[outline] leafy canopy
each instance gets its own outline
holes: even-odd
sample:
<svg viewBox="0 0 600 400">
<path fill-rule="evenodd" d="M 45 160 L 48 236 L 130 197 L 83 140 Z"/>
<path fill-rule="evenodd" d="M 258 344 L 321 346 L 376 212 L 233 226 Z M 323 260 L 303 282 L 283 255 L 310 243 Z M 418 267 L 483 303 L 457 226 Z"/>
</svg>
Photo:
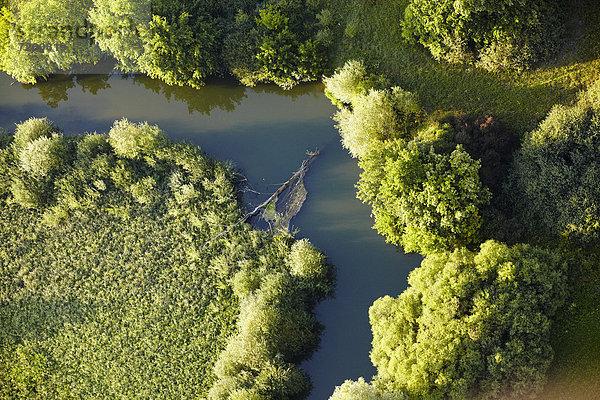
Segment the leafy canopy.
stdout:
<svg viewBox="0 0 600 400">
<path fill-rule="evenodd" d="M 599 238 L 600 230 L 600 81 L 580 95 L 578 103 L 571 107 L 555 106 L 537 129 L 526 135 L 521 150 L 516 154 L 509 190 L 513 195 L 517 214 L 531 231 L 555 237 L 562 235 L 579 241 L 588 243 Z"/>
<path fill-rule="evenodd" d="M 385 297 L 376 301 L 369 312 L 374 337 L 371 358 L 378 371 L 375 381 L 376 386 L 389 392 L 402 391 L 413 397 L 432 399 L 488 398 L 508 394 L 521 398 L 543 387 L 546 372 L 553 358 L 553 353 L 549 340 L 552 319 L 565 300 L 567 289 L 566 265 L 556 253 L 521 244 L 510 247 L 492 240 L 482 244 L 479 252 L 473 253 L 465 249 L 458 249 L 451 253 L 439 253 L 427 256 L 420 267 L 410 272 L 408 289 L 397 298 Z"/>
<path fill-rule="evenodd" d="M 375 223 L 374 227 L 390 242 L 402 246 L 406 252 L 416 251 L 427 254 L 439 250 L 448 250 L 469 244 L 476 240 L 481 222 L 480 208 L 490 201 L 490 191 L 482 185 L 478 173 L 480 163 L 469 156 L 460 145 L 449 154 L 440 154 L 435 152 L 433 147 L 414 141 L 407 144 L 402 141 L 390 141 L 373 148 L 358 164 L 363 169 L 358 186 L 358 198 L 372 206 Z"/>
<path fill-rule="evenodd" d="M 194 146 L 172 143 L 157 126 L 117 120 L 108 135 L 96 134 L 61 136 L 53 123 L 45 119 L 30 119 L 18 125 L 14 135 L 0 135 L 0 290 L 0 399 L 45 399 L 122 397 L 199 398 L 221 399 L 250 398 L 266 400 L 303 398 L 310 385 L 299 365 L 318 345 L 320 328 L 312 311 L 315 304 L 331 291 L 330 272 L 323 255 L 306 240 L 296 241 L 289 235 L 275 237 L 238 222 L 242 216 L 234 171 L 227 164 L 215 161 Z M 229 234 L 213 238 L 230 226 Z"/>
<path fill-rule="evenodd" d="M 507 2 L 502 0 L 411 0 L 406 9 L 403 24 L 403 35 L 410 40 L 416 40 L 429 49 L 434 58 L 455 63 L 473 62 L 489 70 L 508 69 L 521 70 L 547 58 L 557 50 L 563 31 L 559 2 L 555 0 L 516 0 Z"/>
</svg>

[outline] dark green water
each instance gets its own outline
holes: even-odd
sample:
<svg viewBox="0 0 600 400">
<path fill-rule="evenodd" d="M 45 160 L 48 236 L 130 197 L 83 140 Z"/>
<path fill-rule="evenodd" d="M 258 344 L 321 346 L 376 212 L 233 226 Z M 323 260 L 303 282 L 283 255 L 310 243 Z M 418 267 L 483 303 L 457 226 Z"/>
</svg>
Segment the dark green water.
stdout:
<svg viewBox="0 0 600 400">
<path fill-rule="evenodd" d="M 321 347 L 303 366 L 311 376 L 314 386 L 310 400 L 324 400 L 346 379 L 371 378 L 375 371 L 370 362 L 371 336 L 367 310 L 376 298 L 386 295 L 396 296 L 405 289 L 408 272 L 419 264 L 419 257 L 405 255 L 386 243 L 371 227 L 370 209 L 355 198 L 355 185 L 360 171 L 355 162 L 340 145 L 338 134 L 331 119 L 334 109 L 319 85 L 305 85 L 287 92 L 270 85 L 251 89 L 223 82 L 212 83 L 201 90 L 172 87 L 144 77 L 98 76 L 58 77 L 34 86 L 15 83 L 3 73 L 0 80 L 0 126 L 12 130 L 15 124 L 32 116 L 46 116 L 57 123 L 67 134 L 85 131 L 108 132 L 114 120 L 125 117 L 133 121 L 147 121 L 158 124 L 170 137 L 195 143 L 207 152 L 221 159 L 233 161 L 248 178 L 255 190 L 266 193 L 272 192 L 300 166 L 307 150 L 321 149 L 321 154 L 314 162 L 305 180 L 308 198 L 292 225 L 299 230 L 298 236 L 307 237 L 326 253 L 337 269 L 338 281 L 335 298 L 321 303 L 317 309 L 319 319 L 325 326 Z M 250 199 L 256 202 L 266 198 L 266 194 Z"/>
</svg>

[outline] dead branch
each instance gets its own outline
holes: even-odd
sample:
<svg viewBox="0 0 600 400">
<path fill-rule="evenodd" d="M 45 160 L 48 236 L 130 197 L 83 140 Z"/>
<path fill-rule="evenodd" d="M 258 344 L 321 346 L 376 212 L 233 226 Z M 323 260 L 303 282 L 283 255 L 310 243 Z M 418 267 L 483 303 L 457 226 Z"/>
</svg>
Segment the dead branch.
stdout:
<svg viewBox="0 0 600 400">
<path fill-rule="evenodd" d="M 292 176 L 292 177 L 285 182 L 267 199 L 245 215 L 238 221 L 227 229 L 221 232 L 204 244 L 203 247 L 228 233 L 236 226 L 249 220 L 253 217 L 257 215 L 263 210 L 275 199 L 295 182 L 297 179 L 305 174 L 310 164 L 319 153 L 319 150 L 312 152 L 307 152 L 308 158 L 303 161 L 300 167 Z"/>
</svg>

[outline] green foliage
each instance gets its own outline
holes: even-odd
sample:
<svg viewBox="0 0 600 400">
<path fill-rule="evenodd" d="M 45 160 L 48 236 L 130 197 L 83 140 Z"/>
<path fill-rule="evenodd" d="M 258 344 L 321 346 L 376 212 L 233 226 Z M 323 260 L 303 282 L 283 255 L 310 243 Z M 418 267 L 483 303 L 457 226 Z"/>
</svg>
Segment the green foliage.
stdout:
<svg viewBox="0 0 600 400">
<path fill-rule="evenodd" d="M 431 51 L 434 58 L 456 63 L 475 62 L 488 70 L 507 69 L 522 70 L 547 57 L 556 51 L 561 37 L 562 20 L 559 14 L 559 3 L 555 0 L 519 0 L 508 3 L 495 0 L 474 1 L 470 0 L 451 1 L 411 0 L 406 10 L 403 25 L 405 37 L 409 39 L 415 38 Z"/>
<path fill-rule="evenodd" d="M 526 136 L 521 149 L 516 155 L 512 175 L 512 182 L 508 189 L 513 195 L 517 215 L 531 231 L 555 237 L 562 235 L 587 243 L 594 241 L 600 232 L 600 194 L 599 190 L 600 170 L 598 149 L 600 145 L 597 137 L 600 131 L 599 82 L 587 92 L 581 95 L 578 103 L 571 107 L 556 106 L 538 128 Z"/>
<path fill-rule="evenodd" d="M 426 254 L 440 250 L 447 250 L 472 243 L 477 240 L 481 219 L 480 209 L 490 201 L 490 194 L 488 189 L 482 186 L 478 174 L 480 162 L 472 159 L 459 145 L 451 154 L 437 154 L 433 148 L 414 141 L 407 146 L 404 141 L 390 141 L 373 148 L 359 163 L 363 170 L 358 185 L 358 196 L 362 201 L 372 205 L 375 222 L 374 228 L 384 235 L 389 242 L 403 246 L 406 252 L 418 251 Z"/>
<path fill-rule="evenodd" d="M 311 387 L 307 378 L 294 364 L 306 359 L 318 345 L 318 336 L 319 326 L 310 311 L 314 304 L 314 286 L 322 288 L 327 292 L 327 274 L 323 273 L 319 281 L 314 277 L 299 277 L 291 275 L 287 271 L 278 273 L 272 272 L 264 275 L 261 282 L 257 273 L 252 271 L 250 265 L 246 265 L 234 277 L 234 289 L 241 302 L 238 324 L 238 335 L 231 340 L 215 365 L 215 373 L 219 379 L 210 390 L 209 398 L 214 400 L 221 399 L 253 398 L 278 399 L 300 399 L 305 397 Z M 293 244 L 287 258 L 298 263 L 319 263 L 324 268 L 324 257 L 306 239 Z M 286 244 L 278 240 L 280 248 L 289 250 Z"/>
<path fill-rule="evenodd" d="M 385 297 L 376 301 L 369 311 L 374 337 L 371 358 L 378 369 L 375 385 L 388 391 L 404 390 L 411 396 L 432 399 L 490 398 L 501 394 L 523 397 L 539 391 L 543 385 L 545 373 L 552 361 L 553 353 L 550 344 L 550 332 L 552 319 L 567 295 L 566 265 L 556 254 L 525 245 L 508 246 L 488 240 L 477 254 L 464 249 L 427 256 L 420 267 L 410 273 L 409 288 L 396 299 Z"/>
<path fill-rule="evenodd" d="M 328 38 L 320 30 L 315 11 L 307 8 L 302 0 L 280 0 L 275 2 L 267 1 L 261 3 L 253 23 L 250 15 L 242 12 L 236 16 L 236 30 L 226 39 L 225 50 L 225 57 L 230 70 L 242 83 L 252 86 L 261 82 L 273 82 L 282 87 L 288 89 L 299 83 L 318 79 L 325 70 L 327 62 L 326 52 Z"/>
<path fill-rule="evenodd" d="M 291 276 L 287 264 L 295 240 L 291 237 L 274 237 L 244 224 L 236 225 L 242 214 L 232 168 L 208 157 L 196 147 L 168 142 L 157 126 L 117 121 L 108 136 L 95 134 L 61 138 L 51 121 L 31 119 L 17 126 L 17 135 L 0 140 L 0 211 L 0 382 L 0 398 L 37 398 L 44 399 L 117 397 L 206 398 L 210 391 L 212 398 L 303 399 L 309 390 L 309 380 L 296 364 L 307 357 L 318 343 L 319 326 L 311 310 L 322 295 L 311 288 L 321 287 L 328 292 L 328 273 L 321 277 Z M 305 241 L 306 253 L 306 265 L 325 258 Z M 226 226 L 232 226 L 228 234 L 214 239 Z M 59 145 L 70 154 L 55 152 Z"/>
<path fill-rule="evenodd" d="M 44 118 L 31 118 L 19 124 L 18 124 L 14 134 L 14 141 L 13 141 L 15 149 L 20 150 L 26 147 L 26 145 L 35 140 L 41 138 L 50 138 L 54 134 L 59 132 L 54 123 Z"/>
<path fill-rule="evenodd" d="M 299 83 L 319 79 L 327 64 L 327 49 L 331 44 L 330 19 L 314 4 L 309 6 L 302 0 L 197 1 L 160 1 L 138 0 L 133 1 L 83 0 L 75 2 L 61 0 L 43 1 L 14 2 L 14 9 L 0 8 L 0 67 L 21 82 L 35 83 L 36 78 L 69 68 L 76 63 L 95 63 L 103 52 L 117 60 L 119 68 L 127 72 L 141 72 L 172 85 L 187 85 L 197 88 L 203 86 L 207 77 L 231 73 L 247 86 L 263 82 L 274 82 L 287 89 Z"/>
<path fill-rule="evenodd" d="M 337 386 L 333 394 L 328 400 L 400 400 L 406 398 L 399 393 L 391 394 L 393 393 L 383 393 L 373 385 L 365 382 L 363 378 L 359 378 L 358 381 L 354 381 L 346 380 L 341 386 Z"/>
<path fill-rule="evenodd" d="M 199 16 L 190 21 L 190 14 L 183 13 L 169 22 L 165 17 L 154 15 L 147 31 L 141 31 L 144 39 L 144 52 L 139 62 L 142 71 L 154 78 L 158 78 L 169 84 L 188 85 L 197 88 L 203 86 L 205 78 L 217 72 L 219 60 L 218 43 L 219 28 L 211 21 Z"/>
<path fill-rule="evenodd" d="M 326 88 L 325 93 L 337 105 L 342 108 L 344 104 L 350 105 L 356 101 L 359 97 L 366 95 L 369 90 L 375 87 L 375 77 L 367 73 L 366 67 L 362 61 L 354 60 L 349 60 L 330 77 L 325 77 L 323 80 Z"/>
<path fill-rule="evenodd" d="M 137 124 L 130 123 L 126 118 L 115 122 L 109 133 L 109 142 L 118 156 L 134 159 L 155 155 L 165 144 L 165 134 L 156 126 L 151 126 L 146 122 Z"/>
<path fill-rule="evenodd" d="M 89 20 L 95 26 L 94 39 L 102 50 L 109 53 L 118 60 L 120 68 L 127 72 L 135 72 L 140 70 L 138 63 L 144 52 L 144 42 L 140 33 L 143 28 L 147 29 L 152 17 L 150 5 L 150 0 L 93 0 L 93 7 L 89 13 Z"/>
<path fill-rule="evenodd" d="M 320 252 L 307 240 L 303 239 L 298 241 L 293 244 L 287 261 L 290 267 L 290 272 L 292 275 L 317 282 L 321 281 L 327 277 L 328 269 L 326 263 L 325 256 Z"/>
<path fill-rule="evenodd" d="M 89 40 L 89 27 L 86 23 L 88 12 L 92 5 L 92 0 L 69 1 L 65 0 L 29 0 L 31 1 L 11 2 L 11 8 L 3 8 L 0 26 L 4 26 L 0 35 L 1 41 L 0 67 L 21 82 L 34 83 L 38 77 L 43 77 L 62 70 L 68 70 L 74 65 L 80 63 L 96 63 L 100 57 L 99 48 Z"/>
<path fill-rule="evenodd" d="M 421 122 L 423 113 L 414 95 L 398 87 L 393 87 L 389 89 L 375 89 L 377 82 L 381 83 L 382 78 L 367 74 L 366 69 L 361 61 L 348 61 L 343 68 L 337 70 L 333 76 L 324 78 L 326 88 L 325 92 L 340 109 L 334 116 L 334 120 L 338 123 L 337 127 L 342 137 L 342 145 L 348 149 L 351 155 L 357 158 L 365 156 L 371 147 L 390 139 L 401 137 L 407 138 Z"/>
<path fill-rule="evenodd" d="M 18 156 L 20 169 L 35 178 L 45 177 L 60 169 L 65 162 L 66 154 L 66 147 L 61 136 L 56 136 L 51 138 L 41 137 L 30 142 L 23 148 L 19 152 Z"/>
</svg>

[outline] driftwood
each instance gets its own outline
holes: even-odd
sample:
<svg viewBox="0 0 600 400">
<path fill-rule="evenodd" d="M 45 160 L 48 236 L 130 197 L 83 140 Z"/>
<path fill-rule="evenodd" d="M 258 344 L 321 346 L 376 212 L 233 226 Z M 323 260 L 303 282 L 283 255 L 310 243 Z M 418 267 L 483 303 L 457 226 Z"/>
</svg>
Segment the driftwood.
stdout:
<svg viewBox="0 0 600 400">
<path fill-rule="evenodd" d="M 275 199 L 289 187 L 301 176 L 307 171 L 310 164 L 313 160 L 319 153 L 319 151 L 315 151 L 317 152 L 308 153 L 309 157 L 303 161 L 299 170 L 294 173 L 290 179 L 282 184 L 269 198 L 259 205 L 253 210 L 245 215 L 238 223 L 247 222 L 251 218 L 259 214 L 260 211 L 265 208 Z"/>
<path fill-rule="evenodd" d="M 307 152 L 308 158 L 303 161 L 300 167 L 292 176 L 292 177 L 285 182 L 266 200 L 257 206 L 250 212 L 246 214 L 237 222 L 224 231 L 221 232 L 204 244 L 206 245 L 223 236 L 230 232 L 234 227 L 242 223 L 248 222 L 253 217 L 258 215 L 263 210 L 282 193 L 292 185 L 296 180 L 304 175 L 308 169 L 309 165 L 319 153 L 318 150 L 314 152 Z"/>
</svg>

